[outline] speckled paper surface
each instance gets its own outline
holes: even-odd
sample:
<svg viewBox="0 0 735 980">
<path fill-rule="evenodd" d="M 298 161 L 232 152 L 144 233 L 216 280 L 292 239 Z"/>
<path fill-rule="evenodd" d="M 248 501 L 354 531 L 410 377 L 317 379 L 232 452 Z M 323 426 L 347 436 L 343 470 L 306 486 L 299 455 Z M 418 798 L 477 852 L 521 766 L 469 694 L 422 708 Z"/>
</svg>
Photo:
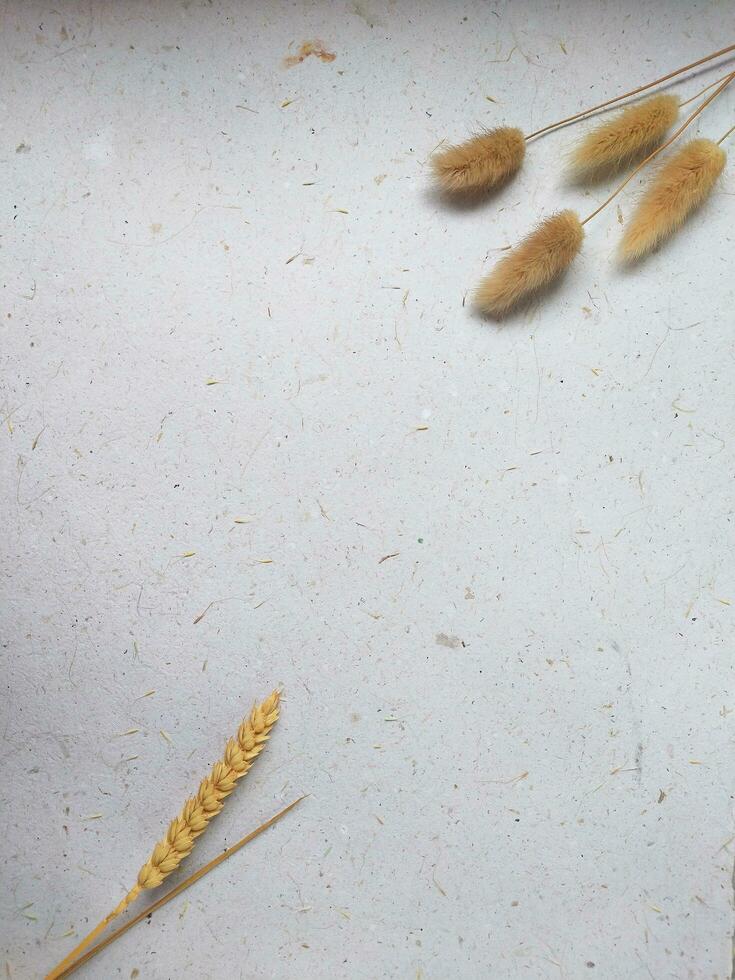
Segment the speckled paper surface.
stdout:
<svg viewBox="0 0 735 980">
<path fill-rule="evenodd" d="M 0 502 L 3 517 L 2 968 L 10 978 L 41 977 L 126 892 L 151 846 L 255 699 L 282 684 L 284 712 L 271 745 L 196 848 L 190 871 L 301 793 L 312 794 L 302 807 L 157 916 L 136 928 L 79 975 L 103 978 L 482 978 L 498 980 L 723 980 L 731 974 L 733 840 L 732 481 L 733 383 L 732 170 L 687 230 L 633 275 L 617 272 L 611 257 L 634 197 L 628 193 L 589 226 L 584 252 L 558 291 L 502 328 L 476 318 L 462 300 L 497 252 L 560 204 L 588 212 L 610 188 L 565 188 L 559 166 L 572 130 L 537 142 L 517 180 L 478 209 L 447 208 L 432 194 L 425 163 L 433 147 L 482 125 L 540 126 L 724 46 L 731 19 L 727 3 L 355 3 L 3 3 L 2 8 L 2 408 Z M 717 138 L 732 124 L 733 94 L 708 109 L 695 131 Z M 319 39 L 332 59 L 312 54 L 286 68 L 304 41 Z M 688 96 L 723 73 L 714 69 L 676 89 Z"/>
</svg>

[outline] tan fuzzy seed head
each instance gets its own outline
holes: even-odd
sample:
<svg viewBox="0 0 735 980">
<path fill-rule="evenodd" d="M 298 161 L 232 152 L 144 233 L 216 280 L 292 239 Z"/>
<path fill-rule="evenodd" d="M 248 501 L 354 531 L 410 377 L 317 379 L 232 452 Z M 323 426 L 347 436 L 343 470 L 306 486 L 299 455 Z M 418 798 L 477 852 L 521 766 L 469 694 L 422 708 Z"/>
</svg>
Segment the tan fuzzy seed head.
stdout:
<svg viewBox="0 0 735 980">
<path fill-rule="evenodd" d="M 584 233 L 579 217 L 573 210 L 563 210 L 552 215 L 546 219 L 505 257 L 499 261 L 490 274 L 480 282 L 474 297 L 475 304 L 482 312 L 495 316 L 502 316 L 522 300 L 551 283 L 566 270 L 581 249 Z"/>
<path fill-rule="evenodd" d="M 238 780 L 247 773 L 253 761 L 262 750 L 279 715 L 280 692 L 275 691 L 261 704 L 254 707 L 250 715 L 241 724 L 236 736 L 227 742 L 223 759 L 214 764 L 210 773 L 200 784 L 197 794 L 186 801 L 180 815 L 171 822 L 164 838 L 156 844 L 150 857 L 138 873 L 137 890 L 156 887 L 171 873 L 192 850 L 195 840 L 207 827 L 211 819 L 223 808 L 224 800 L 233 790 Z"/>
<path fill-rule="evenodd" d="M 678 229 L 692 212 L 704 202 L 711 192 L 726 163 L 726 152 L 715 143 L 706 139 L 695 139 L 687 143 L 666 160 L 654 176 L 639 202 L 626 228 L 619 250 L 620 259 L 626 263 L 634 262 L 648 253 Z"/>
<path fill-rule="evenodd" d="M 453 194 L 481 193 L 498 186 L 506 181 L 519 170 L 525 155 L 525 139 L 520 129 L 509 127 L 499 127 L 479 134 L 460 144 L 448 146 L 434 154 L 431 161 L 432 174 L 444 191 Z"/>
<path fill-rule="evenodd" d="M 666 133 L 676 120 L 679 112 L 679 100 L 673 95 L 657 95 L 625 108 L 587 133 L 574 148 L 569 159 L 569 168 L 573 177 L 579 181 L 614 172 L 642 157 L 662 142 Z"/>
</svg>

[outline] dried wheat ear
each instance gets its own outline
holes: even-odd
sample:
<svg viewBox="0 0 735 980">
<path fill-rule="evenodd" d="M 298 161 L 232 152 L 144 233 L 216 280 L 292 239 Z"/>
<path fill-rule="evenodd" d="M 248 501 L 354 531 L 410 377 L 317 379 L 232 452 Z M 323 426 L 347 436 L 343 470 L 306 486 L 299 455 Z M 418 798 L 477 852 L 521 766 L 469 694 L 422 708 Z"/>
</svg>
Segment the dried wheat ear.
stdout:
<svg viewBox="0 0 735 980">
<path fill-rule="evenodd" d="M 263 749 L 279 716 L 280 692 L 274 691 L 262 704 L 256 705 L 240 726 L 235 736 L 227 742 L 222 760 L 214 764 L 210 773 L 200 784 L 196 795 L 187 800 L 179 816 L 170 823 L 166 835 L 155 846 L 150 857 L 139 871 L 136 884 L 114 910 L 100 922 L 55 969 L 47 975 L 46 980 L 56 980 L 111 922 L 125 910 L 144 889 L 154 888 L 176 869 L 193 848 L 195 840 L 206 830 L 212 818 L 218 814 L 239 779 L 246 775 L 255 759 Z"/>
<path fill-rule="evenodd" d="M 196 838 L 206 830 L 210 820 L 221 811 L 225 799 L 234 789 L 237 781 L 247 773 L 256 757 L 262 750 L 279 715 L 279 692 L 275 691 L 263 704 L 254 707 L 249 717 L 242 722 L 236 735 L 227 742 L 222 760 L 215 763 L 209 775 L 201 782 L 197 794 L 186 801 L 180 815 L 170 823 L 166 836 L 156 844 L 150 857 L 138 873 L 137 886 L 141 889 L 156 887 L 171 873 L 192 850 Z"/>
</svg>

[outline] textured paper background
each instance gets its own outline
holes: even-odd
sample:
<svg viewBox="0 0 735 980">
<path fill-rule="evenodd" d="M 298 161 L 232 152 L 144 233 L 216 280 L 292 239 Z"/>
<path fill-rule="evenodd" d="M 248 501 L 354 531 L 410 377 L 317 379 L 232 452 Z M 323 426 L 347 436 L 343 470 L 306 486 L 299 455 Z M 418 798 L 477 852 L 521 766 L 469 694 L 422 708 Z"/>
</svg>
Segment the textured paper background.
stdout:
<svg viewBox="0 0 735 980">
<path fill-rule="evenodd" d="M 354 3 L 4 3 L 2 25 L 2 294 L 3 734 L 2 936 L 9 977 L 38 977 L 121 898 L 155 840 L 255 699 L 282 684 L 285 711 L 272 745 L 198 847 L 192 869 L 299 794 L 312 794 L 296 813 L 86 969 L 88 977 L 347 978 L 729 978 L 733 868 L 732 481 L 733 383 L 732 172 L 685 233 L 631 276 L 610 261 L 621 230 L 615 206 L 590 225 L 583 256 L 553 297 L 501 329 L 477 319 L 461 301 L 496 252 L 559 204 L 589 211 L 608 191 L 564 188 L 559 168 L 570 130 L 536 143 L 518 180 L 477 210 L 449 210 L 432 195 L 424 162 L 440 140 L 505 121 L 531 130 L 727 44 L 729 3 Z M 732 122 L 734 92 L 704 115 L 697 132 L 718 138 Z M 282 59 L 315 37 L 337 58 L 285 68 Z M 722 73 L 715 69 L 678 89 L 687 96 Z M 635 197 L 619 199 L 623 222 Z"/>
</svg>

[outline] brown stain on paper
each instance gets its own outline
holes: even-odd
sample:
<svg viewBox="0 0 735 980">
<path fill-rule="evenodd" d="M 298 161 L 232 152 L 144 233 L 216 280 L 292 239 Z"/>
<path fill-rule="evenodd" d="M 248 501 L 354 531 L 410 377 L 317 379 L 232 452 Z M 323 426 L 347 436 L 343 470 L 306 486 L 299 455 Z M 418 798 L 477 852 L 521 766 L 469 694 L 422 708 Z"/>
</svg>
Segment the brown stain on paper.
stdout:
<svg viewBox="0 0 735 980">
<path fill-rule="evenodd" d="M 460 647 L 464 647 L 465 643 L 458 637 L 453 635 L 448 635 L 442 632 L 436 634 L 435 639 L 436 644 L 451 649 L 456 649 Z"/>
<path fill-rule="evenodd" d="M 336 59 L 336 53 L 329 52 L 325 47 L 323 42 L 317 39 L 308 41 L 304 41 L 296 54 L 286 57 L 283 62 L 284 66 L 288 68 L 293 67 L 301 63 L 308 57 L 313 55 L 323 62 L 327 63 L 332 62 Z"/>
</svg>

